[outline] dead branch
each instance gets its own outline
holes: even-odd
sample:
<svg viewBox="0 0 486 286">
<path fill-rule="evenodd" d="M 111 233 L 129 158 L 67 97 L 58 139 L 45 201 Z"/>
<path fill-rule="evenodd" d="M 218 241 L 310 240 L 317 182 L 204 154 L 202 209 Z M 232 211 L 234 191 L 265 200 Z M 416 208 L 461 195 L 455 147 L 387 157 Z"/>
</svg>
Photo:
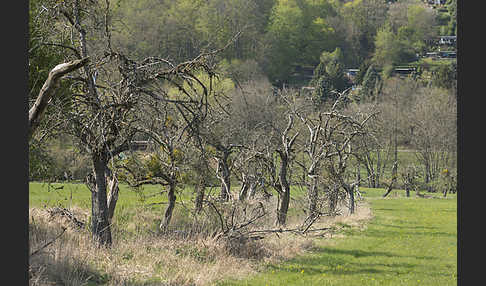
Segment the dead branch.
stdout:
<svg viewBox="0 0 486 286">
<path fill-rule="evenodd" d="M 56 207 L 49 210 L 48 211 L 51 217 L 51 218 L 57 215 L 63 216 L 68 218 L 75 226 L 81 229 L 85 226 L 85 223 L 84 222 L 77 219 L 71 211 L 65 208 L 62 208 Z"/>
<path fill-rule="evenodd" d="M 51 98 L 59 80 L 61 77 L 71 72 L 80 68 L 88 63 L 89 59 L 90 58 L 86 57 L 85 58 L 64 63 L 58 65 L 51 70 L 49 74 L 47 79 L 41 89 L 35 103 L 29 111 L 29 131 L 28 137 L 29 141 L 40 123 L 40 120 Z"/>
<path fill-rule="evenodd" d="M 393 190 L 393 187 L 396 182 L 397 177 L 396 173 L 397 165 L 397 161 L 395 161 L 392 168 L 393 177 L 391 182 L 390 183 L 387 187 L 387 190 L 386 193 L 382 196 L 385 197 Z"/>
<path fill-rule="evenodd" d="M 46 243 L 38 249 L 31 253 L 30 256 L 31 257 L 37 254 L 42 250 L 50 245 L 63 235 L 67 228 L 63 227 L 62 228 L 62 232 L 60 234 L 50 241 Z"/>
<path fill-rule="evenodd" d="M 205 202 L 209 204 L 216 212 L 219 218 L 221 227 L 221 231 L 224 233 L 225 232 L 224 225 L 224 220 L 222 215 L 214 204 L 214 203 L 209 200 L 205 200 L 202 202 Z"/>
<path fill-rule="evenodd" d="M 308 229 L 304 231 L 299 228 L 289 229 L 279 229 L 259 230 L 250 231 L 246 233 L 244 234 L 248 236 L 249 236 L 253 234 L 266 234 L 277 233 L 275 234 L 288 232 L 299 235 L 305 235 L 310 232 L 311 232 L 331 230 L 334 228 L 328 227 L 323 227 L 325 228 L 312 229 Z"/>
</svg>

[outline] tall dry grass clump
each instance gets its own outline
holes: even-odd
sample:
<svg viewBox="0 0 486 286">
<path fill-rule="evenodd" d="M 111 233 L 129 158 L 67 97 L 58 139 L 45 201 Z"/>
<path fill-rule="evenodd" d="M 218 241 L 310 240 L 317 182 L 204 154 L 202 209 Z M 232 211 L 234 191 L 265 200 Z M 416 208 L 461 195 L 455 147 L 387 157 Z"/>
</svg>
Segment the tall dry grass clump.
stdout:
<svg viewBox="0 0 486 286">
<path fill-rule="evenodd" d="M 93 264 L 95 251 L 94 247 L 90 242 L 90 235 L 86 229 L 80 229 L 72 225 L 66 220 L 53 218 L 46 209 L 29 209 L 29 250 L 31 254 L 29 258 L 29 267 L 30 285 L 50 285 L 54 284 L 65 285 L 80 285 L 85 284 L 88 280 L 95 281 L 101 278 L 97 273 Z"/>
<path fill-rule="evenodd" d="M 176 230 L 169 233 L 159 233 L 150 227 L 157 225 L 157 218 L 160 214 L 151 209 L 126 210 L 127 213 L 117 213 L 122 219 L 113 223 L 114 239 L 111 249 L 101 248 L 92 243 L 88 225 L 80 228 L 64 216 L 52 216 L 48 209 L 30 208 L 29 241 L 30 253 L 42 249 L 29 259 L 30 285 L 81 285 L 92 284 L 115 285 L 212 285 L 218 280 L 230 278 L 234 279 L 243 278 L 255 272 L 267 263 L 277 263 L 305 253 L 316 246 L 315 237 L 329 237 L 331 232 L 327 231 L 299 235 L 291 232 L 266 234 L 263 239 L 230 239 L 211 234 L 211 232 L 191 231 L 190 221 L 184 212 L 174 212 L 173 223 Z M 339 224 L 360 225 L 371 216 L 369 208 L 361 206 L 353 216 L 324 217 L 314 224 L 313 228 L 330 228 Z M 275 216 L 267 215 L 253 225 L 246 231 L 269 229 L 274 228 Z M 72 211 L 80 221 L 89 222 L 88 211 L 74 208 Z M 207 221 L 202 217 L 197 222 L 209 228 L 218 229 L 218 223 Z M 301 220 L 294 218 L 285 226 L 289 229 L 296 228 Z M 41 248 L 58 236 L 56 240 L 46 247 Z M 67 229 L 62 234 L 63 227 Z"/>
</svg>

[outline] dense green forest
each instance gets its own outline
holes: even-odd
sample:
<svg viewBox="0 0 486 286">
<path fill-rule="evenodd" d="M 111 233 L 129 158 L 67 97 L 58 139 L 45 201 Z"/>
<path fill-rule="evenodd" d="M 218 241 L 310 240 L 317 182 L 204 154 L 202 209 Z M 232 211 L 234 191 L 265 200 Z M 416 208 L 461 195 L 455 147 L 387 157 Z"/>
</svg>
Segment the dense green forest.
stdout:
<svg viewBox="0 0 486 286">
<path fill-rule="evenodd" d="M 118 1 L 116 9 L 116 25 L 120 32 L 114 33 L 112 38 L 130 55 L 142 58 L 148 56 L 168 57 L 178 62 L 197 56 L 201 51 L 222 47 L 240 32 L 241 34 L 221 56 L 227 68 L 231 73 L 246 77 L 251 73 L 262 72 L 275 85 L 289 84 L 306 85 L 308 77 L 321 61 L 322 55 L 339 49 L 341 54 L 337 62 L 345 68 L 361 68 L 373 63 L 378 68 L 386 70 L 390 66 L 415 64 L 423 67 L 427 64 L 417 62 L 428 52 L 438 51 L 437 36 L 455 36 L 456 28 L 455 1 L 448 1 L 443 5 L 432 8 L 421 1 L 386 1 L 382 0 L 354 1 L 274 1 L 270 0 L 258 1 L 246 0 L 224 1 Z"/>
</svg>

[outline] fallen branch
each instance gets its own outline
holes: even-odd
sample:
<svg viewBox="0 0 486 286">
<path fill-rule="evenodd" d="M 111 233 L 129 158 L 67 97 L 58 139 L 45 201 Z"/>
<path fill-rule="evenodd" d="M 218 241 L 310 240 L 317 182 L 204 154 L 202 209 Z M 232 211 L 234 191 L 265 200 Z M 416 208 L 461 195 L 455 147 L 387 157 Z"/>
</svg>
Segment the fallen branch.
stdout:
<svg viewBox="0 0 486 286">
<path fill-rule="evenodd" d="M 279 233 L 283 233 L 288 232 L 301 235 L 305 235 L 306 233 L 320 231 L 330 230 L 334 229 L 330 227 L 325 227 L 323 228 L 315 229 L 311 229 L 301 230 L 300 228 L 288 229 L 278 229 L 262 230 L 258 230 L 252 231 L 245 233 L 246 235 L 257 234 L 257 233 L 262 234 Z"/>
<path fill-rule="evenodd" d="M 38 249 L 31 253 L 30 256 L 31 257 L 35 255 L 45 248 L 52 244 L 55 241 L 63 235 L 66 230 L 66 228 L 64 227 L 62 227 L 62 232 L 57 236 L 53 239 L 42 246 Z"/>
<path fill-rule="evenodd" d="M 85 225 L 85 223 L 77 219 L 72 212 L 67 209 L 63 208 L 56 207 L 48 211 L 51 217 L 56 216 L 54 215 L 59 215 L 67 217 L 71 222 L 75 224 L 77 227 L 82 229 Z"/>
</svg>

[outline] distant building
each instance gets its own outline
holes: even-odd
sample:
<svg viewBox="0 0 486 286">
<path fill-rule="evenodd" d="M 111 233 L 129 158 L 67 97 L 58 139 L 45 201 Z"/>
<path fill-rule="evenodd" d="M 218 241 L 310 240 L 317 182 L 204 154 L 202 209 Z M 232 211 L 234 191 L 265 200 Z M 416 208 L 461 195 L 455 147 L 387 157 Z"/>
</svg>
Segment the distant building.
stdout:
<svg viewBox="0 0 486 286">
<path fill-rule="evenodd" d="M 394 73 L 400 75 L 408 75 L 414 73 L 416 71 L 416 67 L 397 67 L 394 69 Z"/>
<path fill-rule="evenodd" d="M 438 59 L 452 59 L 456 58 L 456 52 L 454 51 L 439 51 L 437 52 L 427 52 L 425 56 L 427 58 L 431 58 L 435 60 Z"/>
<path fill-rule="evenodd" d="M 454 51 L 442 51 L 438 52 L 440 58 L 456 58 L 456 52 Z"/>
<path fill-rule="evenodd" d="M 427 58 L 432 58 L 434 59 L 439 58 L 439 53 L 437 52 L 427 52 L 425 56 Z"/>
<path fill-rule="evenodd" d="M 348 69 L 345 72 L 345 74 L 353 83 L 359 71 L 359 69 Z"/>
<path fill-rule="evenodd" d="M 439 39 L 438 43 L 442 45 L 445 45 L 452 46 L 456 45 L 457 36 L 440 36 Z"/>
<path fill-rule="evenodd" d="M 433 5 L 441 5 L 445 4 L 446 0 L 427 0 L 427 3 Z"/>
<path fill-rule="evenodd" d="M 346 71 L 346 75 L 349 76 L 356 76 L 358 74 L 359 70 L 360 69 L 347 69 Z"/>
</svg>

